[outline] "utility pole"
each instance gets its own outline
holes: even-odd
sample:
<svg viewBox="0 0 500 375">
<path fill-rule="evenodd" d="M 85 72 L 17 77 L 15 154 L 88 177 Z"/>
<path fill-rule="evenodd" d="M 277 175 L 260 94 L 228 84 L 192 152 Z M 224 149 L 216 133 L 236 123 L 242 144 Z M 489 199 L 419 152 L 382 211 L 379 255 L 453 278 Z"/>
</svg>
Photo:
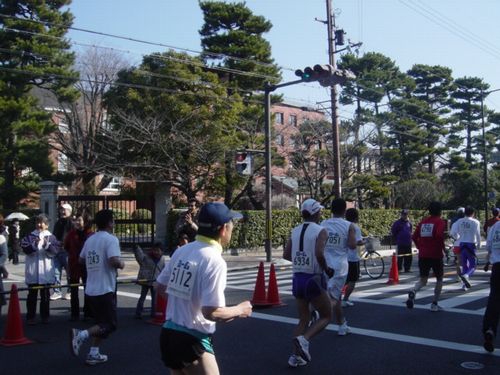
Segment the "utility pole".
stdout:
<svg viewBox="0 0 500 375">
<path fill-rule="evenodd" d="M 342 194 L 341 189 L 341 178 L 340 155 L 339 123 L 337 100 L 337 85 L 333 84 L 331 87 L 330 95 L 331 103 L 332 138 L 333 163 L 334 185 L 334 190 L 336 198 L 340 198 Z M 332 11 L 332 0 L 326 0 L 327 20 L 328 38 L 328 42 L 329 64 L 334 68 L 336 68 L 335 56 L 336 48 L 336 44 L 333 30 L 335 26 L 335 22 L 334 15 Z"/>
</svg>

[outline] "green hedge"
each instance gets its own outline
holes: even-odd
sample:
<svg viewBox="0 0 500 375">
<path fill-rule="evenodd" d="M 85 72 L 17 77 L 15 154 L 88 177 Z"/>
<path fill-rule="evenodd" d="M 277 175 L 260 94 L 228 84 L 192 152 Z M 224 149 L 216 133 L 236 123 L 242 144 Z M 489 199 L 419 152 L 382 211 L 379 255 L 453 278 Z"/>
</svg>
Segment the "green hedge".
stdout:
<svg viewBox="0 0 500 375">
<path fill-rule="evenodd" d="M 264 246 L 265 234 L 265 211 L 241 211 L 244 217 L 243 221 L 234 227 L 230 248 L 247 249 L 254 249 Z M 360 217 L 359 225 L 364 235 L 373 235 L 379 237 L 389 236 L 392 223 L 400 217 L 400 209 L 368 209 L 359 211 Z M 272 243 L 273 247 L 280 247 L 288 237 L 292 228 L 301 222 L 299 211 L 296 209 L 288 209 L 286 210 L 273 210 L 272 215 Z M 167 228 L 167 240 L 170 251 L 177 246 L 177 238 L 175 234 L 175 225 L 182 210 L 172 210 L 168 213 Z M 424 210 L 410 210 L 409 214 L 409 218 L 415 227 L 422 218 L 428 215 L 428 212 Z M 443 211 L 442 217 L 448 219 L 454 216 L 455 211 Z M 479 212 L 477 218 L 483 224 L 484 212 Z M 324 211 L 323 219 L 330 217 L 329 210 Z"/>
</svg>

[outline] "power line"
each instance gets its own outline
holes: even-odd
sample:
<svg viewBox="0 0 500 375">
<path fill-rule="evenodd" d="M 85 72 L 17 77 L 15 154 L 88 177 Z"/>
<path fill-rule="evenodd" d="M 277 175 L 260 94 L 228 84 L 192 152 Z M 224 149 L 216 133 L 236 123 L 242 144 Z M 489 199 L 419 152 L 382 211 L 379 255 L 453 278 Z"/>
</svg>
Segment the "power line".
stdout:
<svg viewBox="0 0 500 375">
<path fill-rule="evenodd" d="M 84 82 L 98 84 L 104 84 L 112 86 L 117 86 L 131 88 L 144 89 L 161 92 L 166 92 L 175 95 L 190 95 L 218 99 L 225 101 L 236 102 L 237 100 L 230 97 L 215 95 L 204 94 L 197 92 L 197 93 L 185 91 L 181 91 L 174 89 L 160 88 L 160 87 L 137 84 L 121 82 L 108 82 L 96 80 L 78 78 L 56 74 L 46 74 L 25 70 L 0 67 L 0 70 L 21 74 L 35 76 L 35 78 L 53 78 L 64 79 L 76 82 Z M 249 102 L 256 104 L 263 104 L 259 101 L 247 100 Z"/>
<path fill-rule="evenodd" d="M 119 39 L 144 44 L 156 46 L 198 54 L 202 54 L 221 58 L 225 58 L 236 61 L 249 62 L 266 67 L 276 67 L 286 70 L 294 71 L 294 69 L 263 62 L 256 60 L 237 57 L 221 53 L 217 53 L 208 51 L 199 51 L 183 47 L 176 46 L 159 42 L 154 42 L 121 35 L 112 34 L 104 32 L 71 26 L 64 24 L 56 23 L 45 21 L 21 18 L 10 15 L 2 14 L 0 12 L 0 17 L 8 18 L 22 21 L 26 21 L 46 25 L 64 27 L 71 30 Z"/>
<path fill-rule="evenodd" d="M 448 22 L 444 22 L 439 19 L 439 16 L 434 15 L 433 13 L 417 4 L 410 2 L 406 0 L 400 0 L 401 3 L 411 9 L 420 14 L 434 23 L 446 29 L 463 40 L 473 45 L 494 57 L 497 59 L 500 59 L 500 53 L 491 50 L 491 48 L 485 46 L 480 43 L 479 44 L 471 37 L 461 29 L 454 26 Z"/>
</svg>

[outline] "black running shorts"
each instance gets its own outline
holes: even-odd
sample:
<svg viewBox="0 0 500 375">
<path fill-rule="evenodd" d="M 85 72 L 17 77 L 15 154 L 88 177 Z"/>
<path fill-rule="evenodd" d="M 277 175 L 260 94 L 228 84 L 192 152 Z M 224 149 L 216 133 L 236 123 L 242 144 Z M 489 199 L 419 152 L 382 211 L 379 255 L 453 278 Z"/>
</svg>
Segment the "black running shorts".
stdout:
<svg viewBox="0 0 500 375">
<path fill-rule="evenodd" d="M 443 279 L 444 271 L 443 266 L 443 262 L 442 258 L 437 259 L 435 258 L 419 258 L 419 263 L 420 277 L 429 277 L 430 271 L 432 269 L 435 277 L 439 280 Z"/>
<path fill-rule="evenodd" d="M 201 357 L 203 353 L 208 351 L 203 344 L 200 339 L 190 334 L 172 329 L 162 328 L 160 336 L 160 346 L 162 361 L 164 362 L 165 366 L 171 369 L 178 370 L 185 368 Z M 211 335 L 208 339 L 211 346 Z"/>
<path fill-rule="evenodd" d="M 101 328 L 97 336 L 101 338 L 106 338 L 111 333 L 116 330 L 117 324 L 116 298 L 114 293 L 107 293 L 107 294 L 96 296 L 91 296 L 87 295 L 87 300 L 91 311 L 96 323 Z"/>
</svg>

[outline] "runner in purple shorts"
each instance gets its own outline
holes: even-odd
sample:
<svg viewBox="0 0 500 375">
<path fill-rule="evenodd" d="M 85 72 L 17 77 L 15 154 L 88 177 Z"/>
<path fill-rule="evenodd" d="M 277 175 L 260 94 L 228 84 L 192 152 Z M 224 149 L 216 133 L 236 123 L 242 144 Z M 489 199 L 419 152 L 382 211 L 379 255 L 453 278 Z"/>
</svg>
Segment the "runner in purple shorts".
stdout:
<svg viewBox="0 0 500 375">
<path fill-rule="evenodd" d="M 313 199 L 308 199 L 302 203 L 301 211 L 304 222 L 293 229 L 283 253 L 283 258 L 293 262 L 293 294 L 296 300 L 299 317 L 299 321 L 294 330 L 294 351 L 288 361 L 289 366 L 294 367 L 306 365 L 311 359 L 309 351 L 309 342 L 311 338 L 323 330 L 329 323 L 331 319 L 331 305 L 326 290 L 326 275 L 330 279 L 335 271 L 327 266 L 324 254 L 324 249 L 328 236 L 326 230 L 317 224 L 320 219 L 322 206 Z M 319 313 L 319 318 L 308 327 L 310 315 L 309 304 Z"/>
</svg>

